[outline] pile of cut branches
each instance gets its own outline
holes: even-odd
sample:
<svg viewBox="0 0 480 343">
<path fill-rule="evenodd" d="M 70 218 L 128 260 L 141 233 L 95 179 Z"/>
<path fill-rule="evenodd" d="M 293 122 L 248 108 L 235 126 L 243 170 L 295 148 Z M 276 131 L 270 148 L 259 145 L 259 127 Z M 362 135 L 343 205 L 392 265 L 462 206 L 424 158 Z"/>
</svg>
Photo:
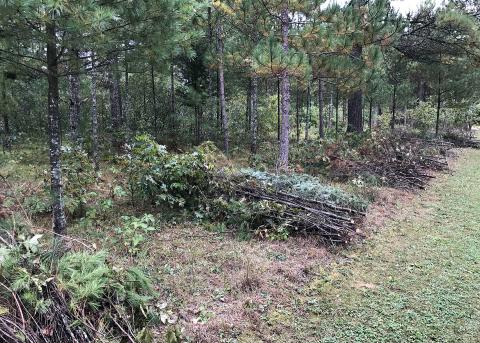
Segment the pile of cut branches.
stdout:
<svg viewBox="0 0 480 343">
<path fill-rule="evenodd" d="M 295 174 L 283 175 L 277 175 L 249 170 L 244 170 L 228 178 L 230 190 L 222 193 L 223 198 L 228 194 L 228 199 L 221 202 L 216 201 L 213 218 L 232 225 L 242 227 L 270 238 L 283 238 L 288 235 L 297 234 L 316 235 L 327 244 L 346 244 L 360 231 L 357 230 L 364 216 L 367 204 L 364 200 L 329 186 L 322 185 L 316 178 L 306 175 Z"/>
<path fill-rule="evenodd" d="M 463 148 L 469 148 L 480 149 L 480 140 L 476 139 L 473 138 L 470 132 L 460 131 L 451 131 L 444 134 L 443 138 L 447 141 L 451 143 L 456 147 Z"/>
<path fill-rule="evenodd" d="M 403 135 L 386 135 L 365 141 L 357 150 L 359 155 L 351 159 L 339 158 L 335 156 L 329 156 L 332 161 L 331 175 L 335 178 L 344 179 L 351 179 L 356 177 L 369 176 L 377 179 L 382 184 L 391 187 L 405 189 L 423 189 L 433 176 L 430 171 L 443 171 L 449 169 L 446 157 L 448 150 L 452 148 L 451 144 L 440 141 L 429 141 Z"/>
</svg>

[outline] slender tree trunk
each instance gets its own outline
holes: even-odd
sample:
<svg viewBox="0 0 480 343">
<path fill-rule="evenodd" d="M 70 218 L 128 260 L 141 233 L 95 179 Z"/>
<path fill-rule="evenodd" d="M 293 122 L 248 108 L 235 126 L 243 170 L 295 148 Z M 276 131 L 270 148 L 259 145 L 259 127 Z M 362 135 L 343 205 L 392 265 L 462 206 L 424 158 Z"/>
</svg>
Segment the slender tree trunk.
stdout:
<svg viewBox="0 0 480 343">
<path fill-rule="evenodd" d="M 247 134 L 251 129 L 251 120 L 252 100 L 252 79 L 250 78 L 248 79 L 247 90 L 247 99 L 246 103 L 245 122 L 245 130 Z"/>
<path fill-rule="evenodd" d="M 1 101 L 0 111 L 2 111 L 3 125 L 3 132 L 4 136 L 3 141 L 3 149 L 10 149 L 11 145 L 10 140 L 11 134 L 10 129 L 8 112 L 7 108 L 6 87 L 6 81 L 5 79 L 6 77 L 3 72 L 0 76 L 1 97 L 0 101 Z"/>
<path fill-rule="evenodd" d="M 62 236 L 66 234 L 66 220 L 64 211 L 63 194 L 61 163 L 61 143 L 59 103 L 59 88 L 57 51 L 56 34 L 56 26 L 55 19 L 47 23 L 46 30 L 48 42 L 47 43 L 47 59 L 48 81 L 48 125 L 50 142 L 49 147 L 50 168 L 51 176 L 51 193 L 52 199 L 53 229 L 54 233 Z M 63 241 L 60 236 L 56 236 L 55 248 L 62 249 L 61 242 Z"/>
<path fill-rule="evenodd" d="M 319 136 L 322 140 L 325 136 L 324 122 L 323 118 L 324 102 L 324 83 L 323 79 L 319 76 L 318 85 L 318 97 L 319 123 Z"/>
<path fill-rule="evenodd" d="M 347 116 L 347 102 L 349 102 L 345 99 L 343 99 L 342 106 L 342 123 L 345 124 Z"/>
<path fill-rule="evenodd" d="M 436 124 L 435 133 L 435 137 L 438 137 L 439 131 L 440 120 L 441 108 L 442 97 L 440 96 L 442 95 L 441 91 L 441 87 L 442 81 L 441 73 L 439 70 L 438 79 L 437 99 Z"/>
<path fill-rule="evenodd" d="M 217 41 L 219 56 L 218 66 L 219 84 L 219 88 L 220 114 L 222 123 L 223 137 L 224 152 L 228 155 L 229 149 L 229 123 L 226 110 L 225 90 L 224 69 L 224 58 L 223 31 L 223 27 L 221 23 L 219 23 L 217 29 Z"/>
<path fill-rule="evenodd" d="M 330 95 L 329 109 L 328 122 L 328 128 L 331 128 L 332 124 L 333 108 L 333 90 L 331 90 Z"/>
<path fill-rule="evenodd" d="M 121 145 L 121 134 L 120 129 L 121 125 L 121 113 L 119 81 L 117 67 L 117 58 L 115 57 L 111 63 L 110 68 L 108 75 L 109 81 L 110 103 L 110 110 L 112 130 L 112 145 L 115 150 L 119 152 Z"/>
<path fill-rule="evenodd" d="M 307 110 L 305 122 L 305 128 L 304 137 L 305 141 L 308 141 L 309 139 L 309 135 L 311 115 L 311 92 L 310 83 L 307 87 Z"/>
<path fill-rule="evenodd" d="M 158 136 L 158 118 L 157 101 L 156 88 L 155 81 L 154 68 L 152 63 L 150 72 L 151 82 L 152 102 L 152 111 L 154 123 L 154 137 L 157 138 Z"/>
<path fill-rule="evenodd" d="M 348 100 L 348 111 L 347 132 L 354 132 L 359 133 L 363 132 L 363 110 L 362 112 L 363 104 L 362 106 L 363 98 L 363 93 L 361 89 L 358 89 L 352 94 Z M 359 45 L 355 45 L 352 52 L 352 57 L 355 61 L 361 58 L 362 52 L 362 47 Z"/>
<path fill-rule="evenodd" d="M 175 80 L 174 67 L 173 58 L 172 61 L 171 67 L 170 82 L 170 98 L 171 96 L 170 103 L 170 130 L 174 143 L 176 140 L 176 136 L 175 132 L 176 124 L 176 106 L 175 85 Z M 209 83 L 209 91 L 210 93 L 211 82 L 210 80 Z"/>
<path fill-rule="evenodd" d="M 91 85 L 91 128 L 92 150 L 92 154 L 95 170 L 95 171 L 99 172 L 99 162 L 98 139 L 98 125 L 97 102 L 97 78 L 94 59 L 94 54 L 92 53 Z"/>
<path fill-rule="evenodd" d="M 393 90 L 392 109 L 392 116 L 390 126 L 392 131 L 393 130 L 395 129 L 396 113 L 396 99 L 397 85 L 398 84 L 394 83 Z"/>
<path fill-rule="evenodd" d="M 69 109 L 69 134 L 71 142 L 74 146 L 78 146 L 79 133 L 80 111 L 80 106 L 81 102 L 80 97 L 80 93 L 79 60 L 78 51 L 72 50 L 72 63 L 70 67 L 70 72 L 68 77 L 69 85 L 70 108 Z"/>
<path fill-rule="evenodd" d="M 280 83 L 280 79 L 277 79 L 277 140 L 280 141 L 281 127 L 281 94 Z"/>
<path fill-rule="evenodd" d="M 258 97 L 258 79 L 257 75 L 252 77 L 251 100 L 251 132 L 252 136 L 251 149 L 252 154 L 256 154 L 258 149 L 257 145 L 258 125 L 258 105 L 257 101 Z"/>
<path fill-rule="evenodd" d="M 372 115 L 373 105 L 373 101 L 371 98 L 369 101 L 369 129 L 371 132 L 372 128 Z"/>
<path fill-rule="evenodd" d="M 131 101 L 129 79 L 129 65 L 127 60 L 126 51 L 125 53 L 125 89 L 124 100 L 125 98 L 124 105 L 122 110 L 123 116 L 123 120 L 125 124 L 125 129 L 127 132 L 128 137 L 132 137 L 132 125 L 130 125 L 131 109 L 132 106 Z"/>
<path fill-rule="evenodd" d="M 289 155 L 289 123 L 290 101 L 290 87 L 289 74 L 287 68 L 281 72 L 281 127 L 280 140 L 279 157 L 277 165 L 279 170 L 288 171 Z M 289 29 L 290 21 L 288 8 L 286 4 L 281 13 L 282 46 L 285 54 L 288 54 L 289 46 L 288 37 L 289 39 Z"/>
<path fill-rule="evenodd" d="M 335 111 L 335 137 L 338 138 L 339 126 L 339 91 L 337 86 L 336 90 L 336 94 Z"/>
<path fill-rule="evenodd" d="M 300 90 L 298 82 L 297 82 L 296 101 L 296 142 L 299 143 L 300 133 Z"/>
</svg>

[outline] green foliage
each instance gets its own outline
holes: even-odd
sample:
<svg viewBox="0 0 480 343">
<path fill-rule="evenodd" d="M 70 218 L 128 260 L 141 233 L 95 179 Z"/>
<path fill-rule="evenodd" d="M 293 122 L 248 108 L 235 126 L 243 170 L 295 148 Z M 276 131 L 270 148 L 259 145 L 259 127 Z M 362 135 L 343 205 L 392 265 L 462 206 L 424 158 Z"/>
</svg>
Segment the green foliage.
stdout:
<svg viewBox="0 0 480 343">
<path fill-rule="evenodd" d="M 248 201 L 245 199 L 236 200 L 232 199 L 227 200 L 221 197 L 212 201 L 209 205 L 204 208 L 207 218 L 216 222 L 220 222 L 225 226 L 237 232 L 240 238 L 245 239 L 249 239 L 253 235 L 269 239 L 284 239 L 288 238 L 289 233 L 285 230 L 279 215 L 284 211 L 285 207 L 270 201 Z"/>
<path fill-rule="evenodd" d="M 165 146 L 159 145 L 149 135 L 137 136 L 135 141 L 129 148 L 129 153 L 123 157 L 128 179 L 127 181 L 132 200 L 139 199 L 159 205 L 168 205 L 172 207 L 193 207 L 198 204 L 200 196 L 208 190 L 211 177 L 211 167 L 206 161 L 204 154 L 197 151 L 181 154 L 172 154 L 167 152 Z"/>
<path fill-rule="evenodd" d="M 95 183 L 96 177 L 93 165 L 85 151 L 78 147 L 62 146 L 62 153 L 63 158 L 62 165 L 62 172 L 64 180 L 65 210 L 71 215 L 77 217 L 83 217 L 86 212 L 86 206 L 89 200 L 94 199 L 97 195 L 96 193 L 89 190 L 90 186 Z"/>
<path fill-rule="evenodd" d="M 157 230 L 156 226 L 156 221 L 154 216 L 150 214 L 144 214 L 141 218 L 125 216 L 122 216 L 123 226 L 115 228 L 115 233 L 120 236 L 125 246 L 130 254 L 135 255 L 141 251 L 141 246 L 147 239 L 147 235 L 152 232 Z"/>
<path fill-rule="evenodd" d="M 421 134 L 426 134 L 430 130 L 434 129 L 436 114 L 436 108 L 429 102 L 420 102 L 418 106 L 414 109 L 410 110 L 408 115 L 411 119 L 413 128 L 417 129 Z"/>
<path fill-rule="evenodd" d="M 45 250 L 40 243 L 42 236 L 19 235 L 16 241 L 0 243 L 0 280 L 4 286 L 0 292 L 0 296 L 4 299 L 10 299 L 12 292 L 21 299 L 27 311 L 40 323 L 44 315 L 52 320 L 58 312 L 68 313 L 69 318 L 75 318 L 76 325 L 82 326 L 86 315 L 91 326 L 83 328 L 88 331 L 93 323 L 99 326 L 94 329 L 104 331 L 107 336 L 118 330 L 118 324 L 113 323 L 110 319 L 120 313 L 129 320 L 128 326 L 133 330 L 140 330 L 144 328 L 146 323 L 153 318 L 154 313 L 150 304 L 156 294 L 148 277 L 139 268 L 129 268 L 117 267 L 107 260 L 107 252 L 70 252 L 61 257 L 57 262 L 52 264 L 50 259 L 44 258 L 51 253 Z M 68 308 L 62 308 L 62 303 L 58 299 L 65 299 Z M 61 325 L 72 325 L 64 321 Z"/>
<path fill-rule="evenodd" d="M 31 196 L 26 197 L 24 200 L 23 205 L 28 212 L 33 215 L 39 215 L 49 213 L 51 210 L 51 199 L 47 194 L 43 193 L 39 193 Z"/>
</svg>

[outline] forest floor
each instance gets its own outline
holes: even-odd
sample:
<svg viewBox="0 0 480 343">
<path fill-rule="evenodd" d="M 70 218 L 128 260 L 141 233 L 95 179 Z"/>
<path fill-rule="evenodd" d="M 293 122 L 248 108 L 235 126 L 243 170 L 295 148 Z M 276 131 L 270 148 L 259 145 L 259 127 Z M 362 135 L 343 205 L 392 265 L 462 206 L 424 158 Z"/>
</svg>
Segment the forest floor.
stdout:
<svg viewBox="0 0 480 343">
<path fill-rule="evenodd" d="M 157 337 L 161 343 L 168 327 L 176 325 L 183 328 L 193 342 L 479 342 L 480 332 L 480 181 L 480 150 L 456 150 L 458 157 L 451 161 L 452 172 L 439 174 L 426 191 L 411 193 L 389 189 L 381 190 L 376 202 L 369 209 L 365 226 L 368 239 L 349 248 L 326 249 L 313 238 L 292 237 L 285 241 L 246 240 L 227 232 L 208 231 L 201 225 L 180 216 L 173 220 L 160 213 L 155 213 L 157 229 L 136 255 L 127 254 L 114 229 L 122 224 L 120 215 L 141 215 L 143 210 L 122 202 L 116 203 L 96 225 L 80 221 L 70 221 L 69 235 L 93 244 L 97 249 L 107 249 L 117 264 L 137 265 L 149 272 L 159 294 L 158 304 L 164 324 L 157 326 Z M 47 159 L 44 149 L 22 150 L 0 157 L 0 174 L 9 175 L 18 196 L 23 197 L 42 188 Z M 49 215 L 35 219 L 36 232 L 49 233 Z M 106 174 L 97 194 L 111 194 L 111 181 Z"/>
</svg>

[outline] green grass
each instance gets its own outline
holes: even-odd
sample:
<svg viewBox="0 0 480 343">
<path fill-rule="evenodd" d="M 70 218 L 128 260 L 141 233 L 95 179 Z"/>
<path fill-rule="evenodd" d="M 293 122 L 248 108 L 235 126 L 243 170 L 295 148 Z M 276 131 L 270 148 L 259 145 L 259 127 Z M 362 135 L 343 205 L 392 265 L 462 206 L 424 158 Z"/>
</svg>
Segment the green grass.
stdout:
<svg viewBox="0 0 480 343">
<path fill-rule="evenodd" d="M 410 214 L 409 218 L 391 222 L 389 226 L 376 234 L 362 247 L 348 253 L 348 258 L 327 268 L 312 282 L 301 300 L 307 312 L 304 318 L 296 318 L 294 338 L 278 337 L 278 341 L 341 342 L 480 342 L 480 151 L 467 150 L 459 159 L 458 168 L 453 176 L 441 176 L 431 188 L 424 193 L 413 203 L 404 205 Z"/>
</svg>

